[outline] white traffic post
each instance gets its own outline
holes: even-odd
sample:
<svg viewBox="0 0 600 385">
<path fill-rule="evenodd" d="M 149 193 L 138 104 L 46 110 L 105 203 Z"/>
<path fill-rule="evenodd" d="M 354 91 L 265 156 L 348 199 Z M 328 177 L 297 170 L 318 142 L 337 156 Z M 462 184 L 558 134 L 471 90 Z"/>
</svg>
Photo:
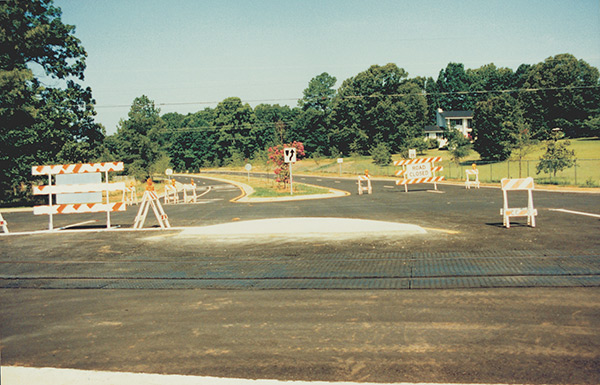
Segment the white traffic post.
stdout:
<svg viewBox="0 0 600 385">
<path fill-rule="evenodd" d="M 54 211 L 50 210 L 49 219 L 49 230 L 53 230 L 53 212 Z M 49 198 L 49 206 L 51 209 L 53 205 L 52 200 L 52 194 L 48 194 Z M 48 181 L 48 186 L 51 186 L 52 184 L 52 174 L 48 174 L 49 182 Z"/>
</svg>

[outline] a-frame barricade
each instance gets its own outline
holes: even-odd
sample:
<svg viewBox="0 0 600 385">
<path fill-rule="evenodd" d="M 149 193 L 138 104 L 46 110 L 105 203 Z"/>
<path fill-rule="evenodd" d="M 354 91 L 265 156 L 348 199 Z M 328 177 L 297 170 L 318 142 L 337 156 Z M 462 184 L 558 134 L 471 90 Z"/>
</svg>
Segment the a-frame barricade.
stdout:
<svg viewBox="0 0 600 385">
<path fill-rule="evenodd" d="M 167 215 L 162 207 L 158 196 L 154 190 L 154 186 L 151 180 L 149 178 L 146 186 L 146 190 L 143 195 L 139 210 L 136 216 L 134 223 L 133 228 L 140 229 L 143 227 L 149 209 L 151 206 L 159 224 L 162 229 L 166 229 L 171 227 Z"/>
</svg>

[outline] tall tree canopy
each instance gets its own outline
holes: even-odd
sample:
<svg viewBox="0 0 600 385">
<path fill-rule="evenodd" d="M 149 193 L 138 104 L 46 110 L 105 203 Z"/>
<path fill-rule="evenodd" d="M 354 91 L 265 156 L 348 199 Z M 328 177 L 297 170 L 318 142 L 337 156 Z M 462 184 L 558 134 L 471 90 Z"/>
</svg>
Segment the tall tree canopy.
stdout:
<svg viewBox="0 0 600 385">
<path fill-rule="evenodd" d="M 509 94 L 504 93 L 499 95 L 491 97 L 484 101 L 477 103 L 474 111 L 473 134 L 476 138 L 474 144 L 474 148 L 481 156 L 483 160 L 500 161 L 508 159 L 518 142 L 518 137 L 523 135 L 525 130 L 529 130 L 529 126 L 525 122 L 520 101 Z M 536 135 L 527 134 L 531 136 Z"/>
<path fill-rule="evenodd" d="M 7 202 L 25 194 L 17 187 L 30 179 L 30 165 L 63 162 L 88 161 L 100 155 L 104 129 L 94 122 L 94 103 L 90 88 L 84 88 L 76 82 L 84 79 L 86 53 L 79 39 L 74 36 L 75 27 L 62 22 L 60 9 L 54 6 L 52 0 L 4 0 L 0 4 L 0 200 Z"/>
<path fill-rule="evenodd" d="M 536 91 L 521 93 L 521 99 L 525 107 L 527 120 L 533 127 L 537 127 L 550 135 L 550 131 L 554 128 L 561 128 L 566 135 L 570 137 L 582 136 L 589 133 L 582 129 L 585 120 L 589 118 L 593 111 L 598 109 L 600 103 L 599 72 L 597 68 L 590 66 L 586 61 L 576 59 L 572 54 L 561 54 L 546 59 L 542 62 L 532 66 L 527 71 L 523 85 L 524 89 L 531 89 Z"/>
<path fill-rule="evenodd" d="M 328 108 L 336 92 L 333 87 L 337 81 L 335 77 L 330 75 L 326 72 L 321 74 L 310 80 L 308 87 L 303 92 L 303 98 L 299 100 L 299 105 L 305 110 L 312 108 L 321 111 L 326 111 Z"/>
<path fill-rule="evenodd" d="M 356 152 L 363 154 L 368 154 L 371 148 L 381 142 L 389 144 L 392 151 L 396 152 L 403 148 L 412 137 L 420 136 L 426 121 L 427 103 L 421 84 L 414 79 L 408 79 L 408 73 L 404 70 L 391 63 L 384 66 L 375 65 L 354 77 L 344 81 L 333 101 L 330 119 L 331 124 L 330 139 L 332 146 L 345 154 Z"/>
<path fill-rule="evenodd" d="M 116 134 L 107 138 L 107 145 L 113 155 L 126 164 L 126 172 L 141 180 L 145 179 L 153 171 L 152 167 L 161 155 L 161 133 L 164 129 L 165 125 L 160 116 L 160 110 L 156 108 L 154 102 L 144 95 L 140 97 L 135 98 L 128 114 L 128 119 L 120 121 Z"/>
</svg>

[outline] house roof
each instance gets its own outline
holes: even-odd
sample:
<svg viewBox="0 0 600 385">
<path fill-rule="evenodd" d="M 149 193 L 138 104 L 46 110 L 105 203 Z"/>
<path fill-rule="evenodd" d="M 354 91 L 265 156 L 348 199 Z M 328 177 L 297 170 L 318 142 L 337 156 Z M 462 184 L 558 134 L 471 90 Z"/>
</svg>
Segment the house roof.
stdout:
<svg viewBox="0 0 600 385">
<path fill-rule="evenodd" d="M 466 110 L 464 111 L 446 111 L 440 112 L 440 116 L 441 115 L 445 118 L 473 118 L 473 111 L 471 110 Z"/>
<path fill-rule="evenodd" d="M 439 133 L 443 132 L 443 129 L 440 127 L 436 125 L 430 125 L 424 127 L 424 132 L 439 132 Z"/>
</svg>

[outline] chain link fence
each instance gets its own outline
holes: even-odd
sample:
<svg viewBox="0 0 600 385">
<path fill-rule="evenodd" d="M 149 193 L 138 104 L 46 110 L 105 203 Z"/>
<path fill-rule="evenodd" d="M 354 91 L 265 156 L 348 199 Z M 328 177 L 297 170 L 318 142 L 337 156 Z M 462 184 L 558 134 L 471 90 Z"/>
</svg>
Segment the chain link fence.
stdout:
<svg viewBox="0 0 600 385">
<path fill-rule="evenodd" d="M 554 175 L 542 172 L 537 174 L 536 170 L 537 160 L 508 161 L 497 163 L 488 163 L 478 162 L 477 167 L 479 171 L 479 180 L 483 183 L 499 183 L 502 178 L 522 178 L 530 176 L 534 178 L 537 184 L 572 185 L 586 187 L 600 187 L 600 159 L 576 159 L 573 166 L 558 172 Z M 370 175 L 392 177 L 402 168 L 391 165 L 383 166 L 361 162 L 346 161 L 341 164 L 332 164 L 328 162 L 312 170 L 335 175 L 350 174 L 361 175 L 368 169 Z M 465 169 L 472 169 L 472 162 L 464 162 L 460 164 L 444 159 L 441 163 L 444 169 L 439 175 L 445 176 L 447 180 L 453 180 L 464 181 L 466 178 Z"/>
</svg>

